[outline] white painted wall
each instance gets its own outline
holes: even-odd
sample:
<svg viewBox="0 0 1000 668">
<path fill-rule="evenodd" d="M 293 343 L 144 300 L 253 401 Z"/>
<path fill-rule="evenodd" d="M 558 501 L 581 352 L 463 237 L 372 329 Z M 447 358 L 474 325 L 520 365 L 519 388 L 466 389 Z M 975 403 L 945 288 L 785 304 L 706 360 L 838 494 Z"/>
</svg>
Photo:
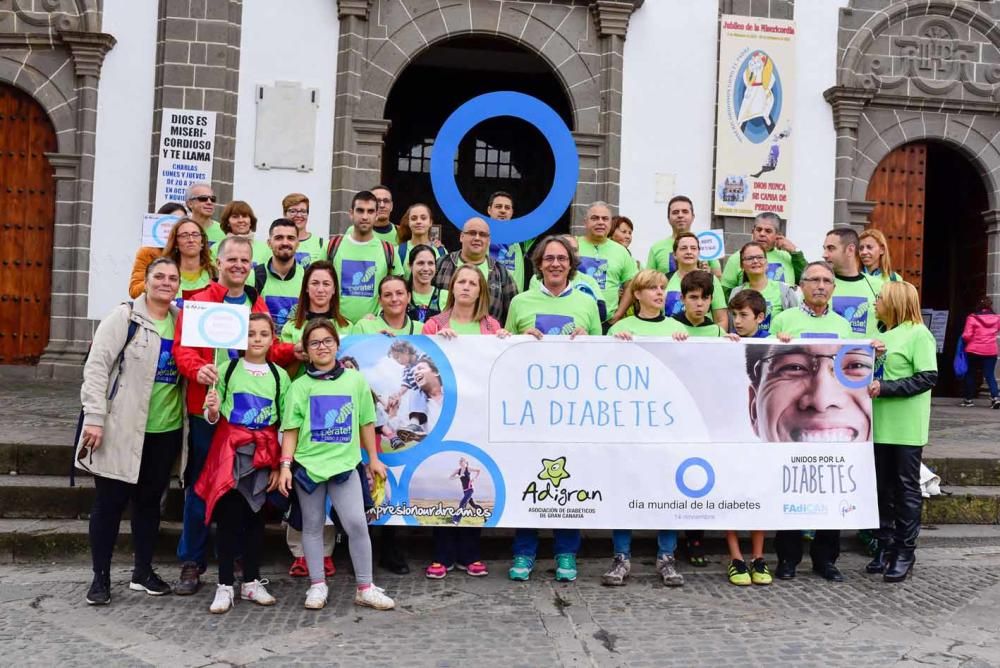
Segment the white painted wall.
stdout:
<svg viewBox="0 0 1000 668">
<path fill-rule="evenodd" d="M 295 11 L 289 11 L 286 3 L 259 1 L 244 2 L 241 44 L 234 197 L 250 203 L 259 219 L 257 237 L 266 239 L 268 226 L 272 220 L 282 216 L 281 199 L 290 192 L 302 192 L 310 198 L 310 230 L 325 238 L 329 235 L 330 192 L 332 172 L 334 105 L 339 27 L 336 3 L 329 0 L 296 0 Z M 256 118 L 255 89 L 258 84 L 273 85 L 275 81 L 300 82 L 303 88 L 318 88 L 318 111 L 316 130 L 314 171 L 306 172 L 284 169 L 261 170 L 254 167 L 254 149 Z"/>
<path fill-rule="evenodd" d="M 99 87 L 92 218 L 88 318 L 102 319 L 116 304 L 128 298 L 127 288 L 135 251 L 140 244 L 142 214 L 146 213 L 149 187 L 149 157 L 152 132 L 157 14 L 157 3 L 131 0 L 104 0 L 103 31 L 114 36 L 118 42 L 104 60 Z"/>
<path fill-rule="evenodd" d="M 686 194 L 695 202 L 696 230 L 709 228 L 711 220 L 718 25 L 717 3 L 682 0 L 658 0 L 646 3 L 632 15 L 625 47 L 620 211 L 636 224 L 632 253 L 644 261 L 650 246 L 668 233 L 666 202 L 655 202 L 657 173 L 674 177 L 674 194 Z M 788 229 L 789 236 L 811 258 L 818 257 L 824 232 L 832 226 L 835 149 L 835 135 L 830 108 L 821 94 L 835 83 L 838 11 L 848 0 L 814 0 L 795 4 L 797 30 L 795 100 L 795 187 Z"/>
</svg>

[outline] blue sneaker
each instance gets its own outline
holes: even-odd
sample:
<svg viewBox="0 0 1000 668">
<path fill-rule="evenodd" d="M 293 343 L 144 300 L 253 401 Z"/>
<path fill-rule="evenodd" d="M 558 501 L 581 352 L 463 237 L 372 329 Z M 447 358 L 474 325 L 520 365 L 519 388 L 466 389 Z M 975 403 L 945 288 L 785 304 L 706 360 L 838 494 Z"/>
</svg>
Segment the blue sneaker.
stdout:
<svg viewBox="0 0 1000 668">
<path fill-rule="evenodd" d="M 515 581 L 527 581 L 529 578 L 534 566 L 534 559 L 524 555 L 514 555 L 512 564 L 508 572 L 509 579 Z"/>
<path fill-rule="evenodd" d="M 577 580 L 577 571 L 576 558 L 575 554 L 567 553 L 555 555 L 556 569 L 555 580 L 563 582 L 571 582 Z"/>
</svg>

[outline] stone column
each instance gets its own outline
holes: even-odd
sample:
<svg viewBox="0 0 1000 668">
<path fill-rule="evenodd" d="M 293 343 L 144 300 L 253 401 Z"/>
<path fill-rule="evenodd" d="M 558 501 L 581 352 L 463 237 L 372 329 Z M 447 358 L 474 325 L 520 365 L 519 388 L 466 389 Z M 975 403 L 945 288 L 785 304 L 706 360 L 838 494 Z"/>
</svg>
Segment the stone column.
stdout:
<svg viewBox="0 0 1000 668">
<path fill-rule="evenodd" d="M 87 317 L 90 261 L 89 257 L 99 79 L 104 57 L 116 43 L 116 39 L 109 34 L 65 31 L 58 35 L 70 54 L 76 79 L 76 155 L 51 154 L 47 156 L 55 171 L 56 189 L 56 206 L 53 242 L 53 266 L 60 269 L 58 286 L 53 274 L 53 289 L 50 320 L 50 341 L 39 361 L 38 374 L 42 377 L 78 377 L 91 335 L 91 325 Z"/>
<path fill-rule="evenodd" d="M 360 84 L 364 61 L 365 43 L 371 0 L 337 0 L 339 24 L 339 48 L 337 64 L 329 234 L 342 233 L 349 225 L 350 202 L 354 193 L 380 181 L 382 141 L 389 124 L 385 119 L 354 119 L 360 96 Z"/>
<path fill-rule="evenodd" d="M 606 141 L 604 135 L 577 132 L 573 133 L 579 159 L 579 178 L 576 192 L 571 208 L 571 232 L 575 234 L 584 234 L 584 219 L 587 208 L 592 202 L 605 199 L 602 188 L 600 167 Z"/>
<path fill-rule="evenodd" d="M 852 201 L 853 172 L 852 165 L 857 144 L 859 122 L 863 110 L 873 96 L 870 92 L 842 87 L 833 87 L 824 91 L 824 97 L 832 108 L 834 125 L 837 133 L 836 144 L 834 219 L 835 226 L 849 225 L 860 230 L 867 222 L 867 217 L 873 207 L 867 207 L 864 201 Z"/>
<path fill-rule="evenodd" d="M 986 291 L 993 301 L 995 309 L 1000 302 L 1000 210 L 990 210 L 983 213 L 984 223 L 985 221 L 988 247 L 987 254 L 986 279 Z"/>
</svg>

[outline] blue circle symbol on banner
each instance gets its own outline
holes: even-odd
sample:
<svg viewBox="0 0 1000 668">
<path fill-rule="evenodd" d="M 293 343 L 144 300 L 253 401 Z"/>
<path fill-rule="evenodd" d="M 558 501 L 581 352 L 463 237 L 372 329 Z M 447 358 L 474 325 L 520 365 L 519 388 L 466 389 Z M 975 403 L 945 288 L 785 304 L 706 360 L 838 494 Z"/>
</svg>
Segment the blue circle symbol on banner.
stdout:
<svg viewBox="0 0 1000 668">
<path fill-rule="evenodd" d="M 679 466 L 675 475 L 675 483 L 679 490 L 686 496 L 690 498 L 701 498 L 710 492 L 714 486 L 715 482 L 715 471 L 706 459 L 695 457 L 684 460 Z M 693 489 L 687 486 L 684 480 L 684 476 L 687 470 L 693 467 L 701 468 L 704 472 L 706 476 L 705 484 L 700 489 Z"/>
<path fill-rule="evenodd" d="M 554 225 L 573 200 L 579 176 L 579 159 L 574 138 L 559 114 L 537 98 L 517 92 L 501 91 L 477 96 L 462 105 L 446 119 L 434 142 L 430 166 L 431 185 L 435 197 L 444 214 L 459 229 L 469 218 L 482 217 L 490 227 L 492 243 L 509 244 L 538 237 Z M 504 116 L 515 117 L 532 125 L 547 139 L 556 164 L 553 184 L 545 199 L 529 214 L 507 221 L 488 218 L 468 204 L 458 189 L 454 173 L 454 162 L 461 140 L 476 125 L 486 120 Z"/>
<path fill-rule="evenodd" d="M 697 233 L 698 240 L 701 243 L 708 239 L 710 243 L 715 243 L 715 249 L 713 253 L 703 252 L 699 255 L 701 260 L 709 261 L 718 259 L 722 257 L 725 251 L 723 236 L 719 230 L 712 229 Z"/>
<path fill-rule="evenodd" d="M 215 348 L 230 348 L 240 343 L 247 335 L 248 323 L 231 311 L 220 307 L 213 307 L 204 311 L 198 326 L 198 330 L 203 339 Z M 208 331 L 208 324 L 212 318 L 224 319 L 234 325 L 232 338 L 227 339 L 221 339 Z"/>
<path fill-rule="evenodd" d="M 844 358 L 849 352 L 859 351 L 874 356 L 874 348 L 870 345 L 845 345 L 840 348 L 836 354 L 833 364 L 834 373 L 837 379 L 846 387 L 850 389 L 859 389 L 867 387 L 871 382 L 874 374 L 870 374 L 863 378 L 859 379 L 852 379 L 847 376 L 843 370 Z"/>
<path fill-rule="evenodd" d="M 165 248 L 170 230 L 179 219 L 179 217 L 171 215 L 167 215 L 157 219 L 151 229 L 151 236 Z M 167 225 L 166 229 L 163 225 Z"/>
</svg>

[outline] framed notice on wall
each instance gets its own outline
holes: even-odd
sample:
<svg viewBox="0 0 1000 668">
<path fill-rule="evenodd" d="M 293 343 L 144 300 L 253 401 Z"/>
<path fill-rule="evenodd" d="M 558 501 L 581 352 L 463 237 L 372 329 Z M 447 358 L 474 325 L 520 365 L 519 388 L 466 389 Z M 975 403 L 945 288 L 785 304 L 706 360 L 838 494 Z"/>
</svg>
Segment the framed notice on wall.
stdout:
<svg viewBox="0 0 1000 668">
<path fill-rule="evenodd" d="M 193 183 L 212 181 L 216 120 L 216 112 L 164 108 L 162 112 L 161 129 L 158 156 L 157 181 L 155 201 L 157 208 L 168 202 L 184 202 L 186 188 Z"/>
<path fill-rule="evenodd" d="M 714 214 L 723 216 L 752 217 L 767 210 L 785 218 L 790 209 L 792 186 L 793 107 L 795 24 L 789 21 L 741 16 L 725 15 L 721 17 L 717 100 L 716 161 L 714 191 Z"/>
</svg>

